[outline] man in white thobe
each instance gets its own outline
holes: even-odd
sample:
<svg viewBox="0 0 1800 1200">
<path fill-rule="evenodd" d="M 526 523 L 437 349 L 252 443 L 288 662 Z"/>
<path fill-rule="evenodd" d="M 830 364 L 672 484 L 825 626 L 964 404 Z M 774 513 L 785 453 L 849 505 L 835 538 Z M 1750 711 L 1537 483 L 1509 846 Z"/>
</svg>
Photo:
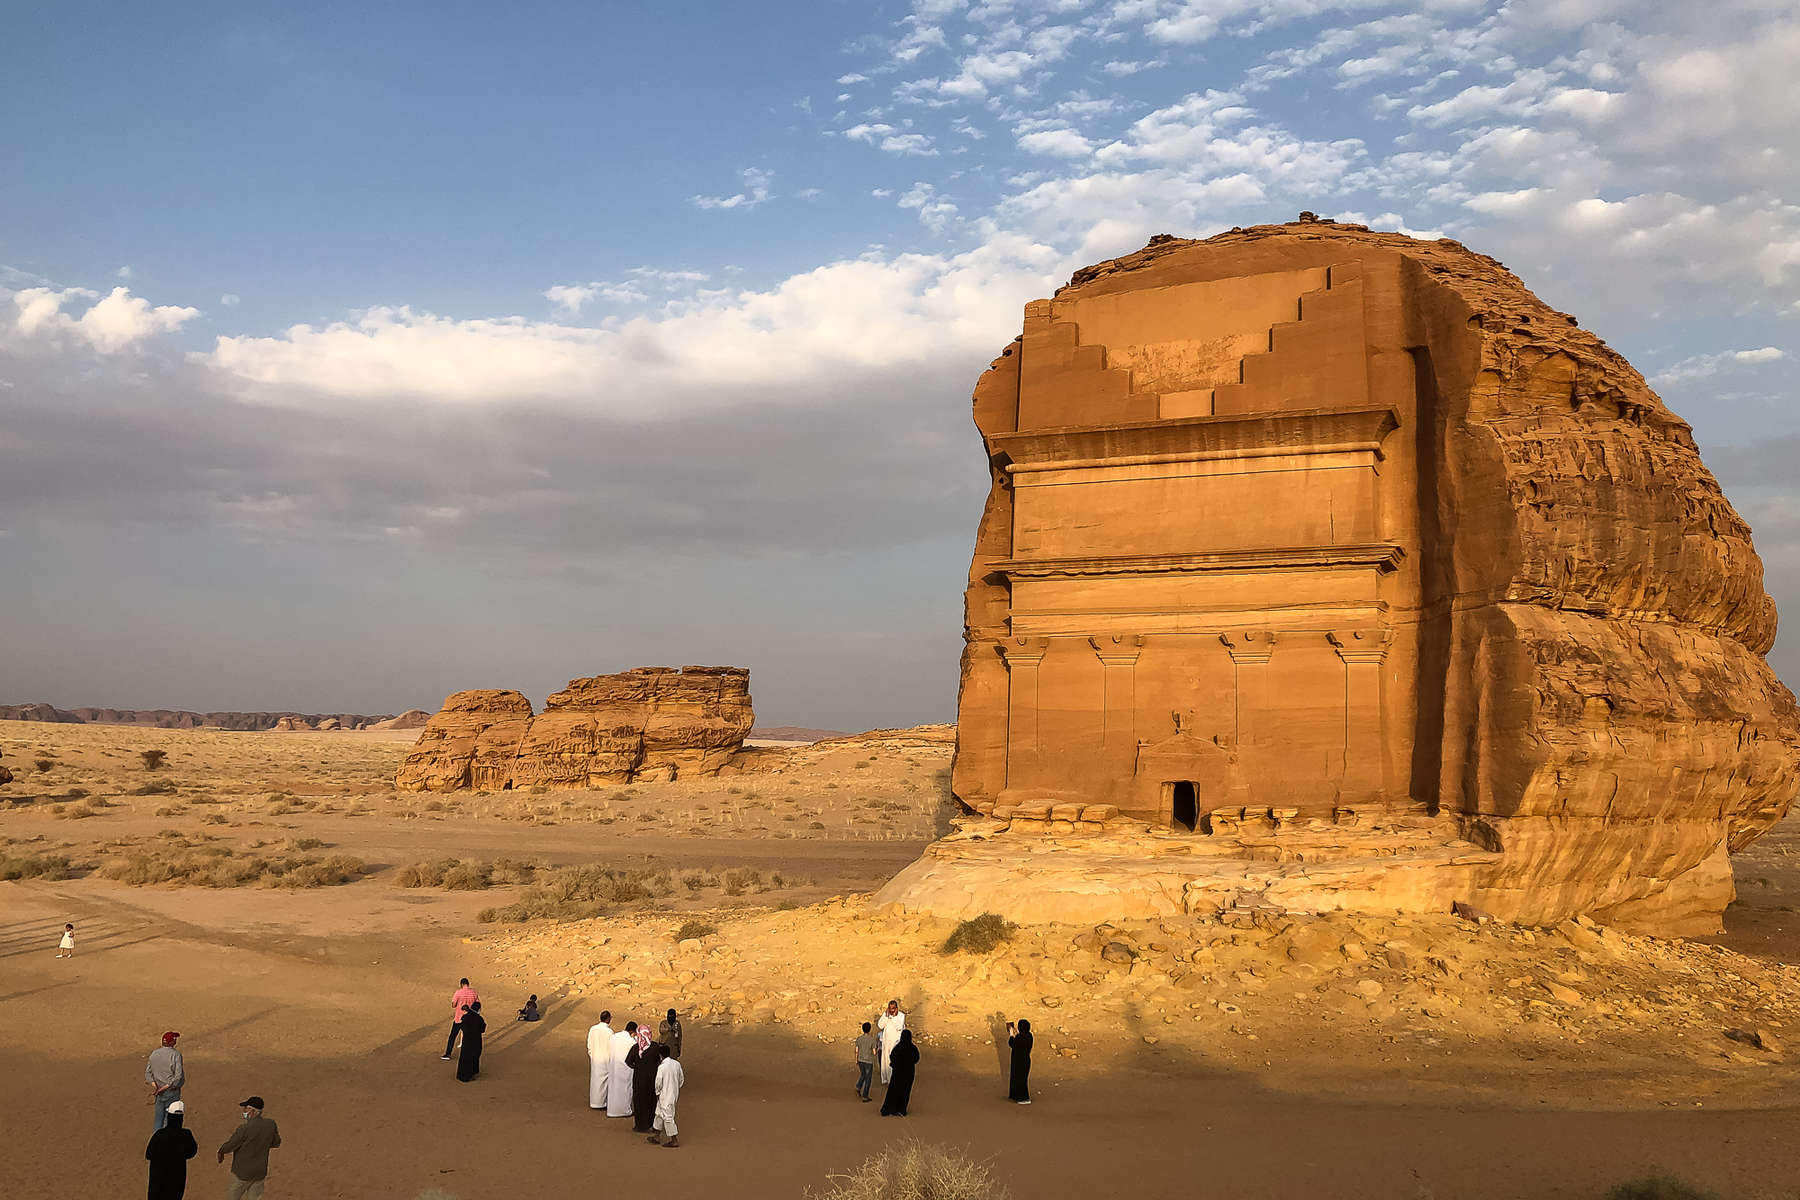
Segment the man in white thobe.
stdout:
<svg viewBox="0 0 1800 1200">
<path fill-rule="evenodd" d="M 614 1033 L 610 1041 L 610 1079 L 607 1092 L 606 1109 L 608 1117 L 633 1117 L 633 1069 L 626 1061 L 627 1056 L 636 1043 L 635 1032 L 637 1022 L 630 1021 L 625 1029 Z"/>
<path fill-rule="evenodd" d="M 596 1110 L 607 1108 L 608 1088 L 611 1066 L 611 1043 L 614 1033 L 610 1025 L 611 1013 L 606 1011 L 601 1013 L 600 1022 L 590 1028 L 587 1037 L 587 1051 L 590 1062 L 590 1108 Z"/>
<path fill-rule="evenodd" d="M 876 1020 L 880 1036 L 879 1061 L 881 1082 L 885 1085 L 891 1081 L 890 1052 L 899 1042 L 901 1034 L 905 1028 L 906 1015 L 899 1008 L 899 1001 L 895 999 L 889 1002 L 885 1010 Z"/>
<path fill-rule="evenodd" d="M 685 1078 L 681 1064 L 664 1049 L 655 1077 L 656 1102 L 652 1134 L 647 1140 L 656 1142 L 658 1132 L 668 1139 L 661 1144 L 669 1148 L 679 1148 L 678 1131 L 675 1116 L 676 1102 Z"/>
</svg>

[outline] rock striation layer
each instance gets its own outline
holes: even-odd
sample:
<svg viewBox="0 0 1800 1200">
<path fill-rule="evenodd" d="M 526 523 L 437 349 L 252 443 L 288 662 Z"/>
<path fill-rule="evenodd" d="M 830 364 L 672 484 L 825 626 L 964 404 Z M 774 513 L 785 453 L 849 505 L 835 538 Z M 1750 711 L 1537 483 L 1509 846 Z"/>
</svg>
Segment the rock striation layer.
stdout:
<svg viewBox="0 0 1800 1200">
<path fill-rule="evenodd" d="M 478 690 L 455 693 L 425 725 L 417 744 L 400 768 L 395 786 L 402 791 L 496 790 L 533 787 L 570 789 L 714 775 L 738 752 L 754 722 L 746 668 L 689 666 L 684 668 L 644 667 L 617 674 L 575 679 L 548 700 L 544 712 L 534 715 L 529 701 L 517 691 Z"/>
<path fill-rule="evenodd" d="M 1296 905 L 1342 907 L 1345 859 L 1386 855 L 1367 835 L 1389 830 L 1418 864 L 1418 821 L 1437 829 L 1442 886 L 1408 884 L 1403 905 L 1436 907 L 1452 895 L 1507 918 L 1546 923 L 1581 914 L 1657 933 L 1714 930 L 1733 890 L 1727 857 L 1785 815 L 1800 784 L 1800 713 L 1765 661 L 1777 623 L 1748 530 L 1701 461 L 1690 432 L 1618 353 L 1537 298 L 1500 263 L 1451 241 L 1422 241 L 1303 216 L 1299 223 L 1236 230 L 1202 242 L 1159 236 L 1140 252 L 1079 271 L 1053 299 L 1027 305 L 1023 332 L 978 382 L 973 405 L 993 476 L 968 582 L 954 794 L 982 819 L 889 887 L 892 900 L 954 892 L 1029 917 L 1030 894 L 1003 859 L 1021 835 L 1074 838 L 1059 857 L 1078 888 L 1104 884 L 1077 846 L 1088 830 L 1213 841 L 1206 854 L 1225 864 L 1280 861 L 1299 840 L 1338 863 L 1329 888 L 1282 884 Z M 1386 904 L 1378 887 L 1354 903 Z"/>
</svg>

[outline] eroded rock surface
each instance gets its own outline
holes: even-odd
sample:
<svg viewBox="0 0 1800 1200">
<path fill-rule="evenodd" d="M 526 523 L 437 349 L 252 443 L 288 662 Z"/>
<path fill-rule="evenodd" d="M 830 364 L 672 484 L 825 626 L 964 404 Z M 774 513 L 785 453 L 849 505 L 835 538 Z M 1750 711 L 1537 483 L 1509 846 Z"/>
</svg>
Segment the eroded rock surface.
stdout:
<svg viewBox="0 0 1800 1200">
<path fill-rule="evenodd" d="M 529 701 L 518 692 L 480 690 L 456 693 L 428 723 L 399 773 L 395 785 L 403 791 L 545 787 L 582 788 L 717 774 L 740 748 L 754 721 L 746 668 L 689 666 L 684 668 L 644 667 L 617 674 L 575 679 L 549 699 L 543 712 L 533 716 Z"/>
<path fill-rule="evenodd" d="M 1497 261 L 1457 245 L 1309 219 L 1193 241 L 1162 237 L 1135 254 L 1080 271 L 1053 299 L 1026 306 L 1024 332 L 978 382 L 973 403 L 994 479 L 970 570 L 954 787 L 960 801 L 998 826 L 969 831 L 984 842 L 922 864 L 914 890 L 947 894 L 948 872 L 986 862 L 994 894 L 1028 917 L 1030 890 L 1008 889 L 1007 837 L 1104 831 L 1112 819 L 1268 857 L 1262 834 L 1330 840 L 1330 829 L 1396 830 L 1418 816 L 1449 823 L 1461 897 L 1507 918 L 1539 922 L 1585 914 L 1657 933 L 1713 930 L 1733 891 L 1725 854 L 1756 839 L 1787 811 L 1800 784 L 1800 712 L 1765 660 L 1777 623 L 1748 530 L 1701 461 L 1690 432 L 1621 356 L 1533 295 Z M 1065 885 L 1085 870 L 1066 855 Z"/>
</svg>

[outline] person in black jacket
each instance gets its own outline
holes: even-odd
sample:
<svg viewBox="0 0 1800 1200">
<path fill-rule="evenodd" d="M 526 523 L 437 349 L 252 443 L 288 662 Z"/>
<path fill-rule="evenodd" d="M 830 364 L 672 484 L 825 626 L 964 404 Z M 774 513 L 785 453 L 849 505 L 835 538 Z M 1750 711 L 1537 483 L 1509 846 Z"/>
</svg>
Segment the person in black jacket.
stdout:
<svg viewBox="0 0 1800 1200">
<path fill-rule="evenodd" d="M 149 1164 L 148 1200 L 182 1200 L 186 1189 L 187 1161 L 197 1156 L 197 1144 L 193 1134 L 184 1127 L 185 1107 L 181 1100 L 169 1104 L 166 1124 L 151 1135 L 144 1155 Z"/>
<path fill-rule="evenodd" d="M 1020 1104 L 1031 1104 L 1028 1086 L 1031 1050 L 1033 1041 L 1029 1020 L 1023 1019 L 1008 1023 L 1009 1036 L 1008 1041 L 1011 1050 L 1009 1099 Z"/>
<path fill-rule="evenodd" d="M 880 1114 L 882 1116 L 895 1115 L 906 1116 L 920 1054 L 913 1042 L 912 1030 L 904 1030 L 889 1057 L 891 1069 L 890 1079 Z"/>
<path fill-rule="evenodd" d="M 462 1040 L 456 1074 L 459 1081 L 469 1082 L 479 1075 L 483 1036 L 487 1025 L 480 1011 L 480 1001 L 475 1001 L 470 1006 L 461 1023 Z"/>
</svg>

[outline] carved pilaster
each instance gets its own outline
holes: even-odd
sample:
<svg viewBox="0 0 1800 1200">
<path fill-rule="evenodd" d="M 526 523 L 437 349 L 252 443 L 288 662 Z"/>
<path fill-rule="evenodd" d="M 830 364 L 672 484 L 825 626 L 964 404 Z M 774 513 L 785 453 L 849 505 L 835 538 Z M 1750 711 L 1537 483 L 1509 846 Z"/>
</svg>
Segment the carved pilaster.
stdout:
<svg viewBox="0 0 1800 1200">
<path fill-rule="evenodd" d="M 1382 697 L 1382 665 L 1393 635 L 1389 629 L 1328 632 L 1327 637 L 1345 666 L 1342 798 L 1352 801 L 1364 801 L 1384 795 L 1385 719 Z"/>
<path fill-rule="evenodd" d="M 1135 635 L 1091 636 L 1089 641 L 1103 667 L 1103 694 L 1102 701 L 1103 723 L 1102 745 L 1124 744 L 1136 745 L 1135 718 L 1135 664 L 1143 649 L 1144 637 Z"/>
<path fill-rule="evenodd" d="M 1016 751 L 1035 752 L 1037 745 L 1037 720 L 1040 665 L 1048 646 L 1049 639 L 1045 637 L 1008 638 L 998 644 L 1009 673 L 1008 728 L 1008 759 L 1010 763 Z"/>
<path fill-rule="evenodd" d="M 1276 636 L 1272 631 L 1260 630 L 1220 634 L 1220 640 L 1233 660 L 1235 667 L 1234 744 L 1242 748 L 1261 744 L 1266 736 L 1267 705 L 1266 690 L 1267 665 L 1274 651 Z"/>
</svg>

